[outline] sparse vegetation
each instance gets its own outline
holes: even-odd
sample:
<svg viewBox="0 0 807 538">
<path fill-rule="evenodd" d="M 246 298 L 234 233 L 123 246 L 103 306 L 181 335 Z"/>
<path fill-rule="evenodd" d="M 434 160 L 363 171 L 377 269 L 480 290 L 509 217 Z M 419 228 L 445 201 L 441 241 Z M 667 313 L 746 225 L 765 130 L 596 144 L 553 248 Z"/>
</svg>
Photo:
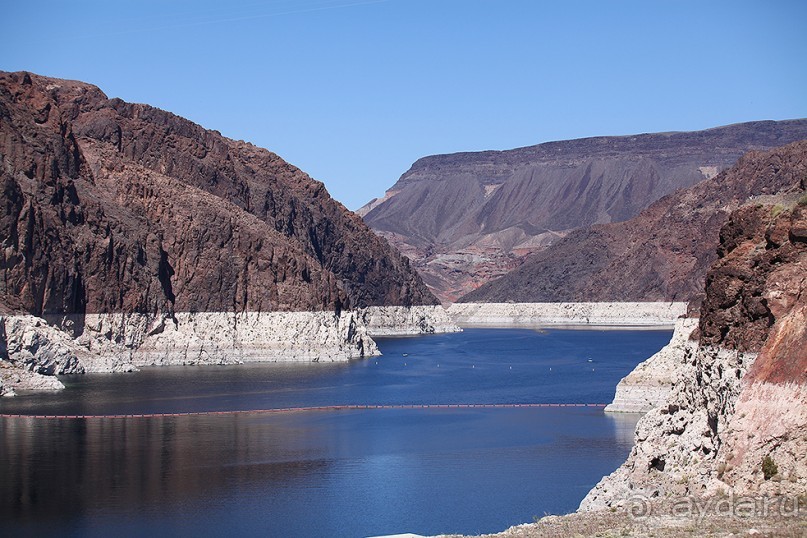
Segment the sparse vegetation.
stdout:
<svg viewBox="0 0 807 538">
<path fill-rule="evenodd" d="M 773 459 L 768 454 L 763 460 L 762 467 L 763 475 L 765 480 L 769 480 L 773 477 L 778 474 L 778 468 Z"/>
<path fill-rule="evenodd" d="M 799 206 L 807 206 L 807 192 L 805 192 L 798 200 L 798 202 L 797 202 Z"/>
<path fill-rule="evenodd" d="M 775 204 L 771 210 L 771 218 L 775 218 L 785 211 L 786 208 L 779 204 Z"/>
</svg>

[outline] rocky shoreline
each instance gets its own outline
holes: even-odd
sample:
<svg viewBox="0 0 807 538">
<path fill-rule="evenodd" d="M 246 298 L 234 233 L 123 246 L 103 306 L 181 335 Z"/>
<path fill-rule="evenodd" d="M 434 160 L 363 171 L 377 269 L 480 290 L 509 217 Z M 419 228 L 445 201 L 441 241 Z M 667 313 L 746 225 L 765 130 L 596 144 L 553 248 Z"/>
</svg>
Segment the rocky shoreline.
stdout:
<svg viewBox="0 0 807 538">
<path fill-rule="evenodd" d="M 415 334 L 453 329 L 435 298 L 405 258 L 326 192 L 324 185 L 268 150 L 228 138 L 161 109 L 107 97 L 99 88 L 82 82 L 49 78 L 25 72 L 0 74 L 0 187 L 5 197 L 0 209 L 0 254 L 4 272 L 0 287 L 0 311 L 3 333 L 0 343 L 1 392 L 11 394 L 17 390 L 59 388 L 55 375 L 130 370 L 142 366 L 169 364 L 226 364 L 254 361 L 343 361 L 378 354 L 370 334 Z"/>
<path fill-rule="evenodd" d="M 807 292 L 803 269 L 807 258 L 807 204 L 771 206 L 753 204 L 734 212 L 721 231 L 720 259 L 707 274 L 705 296 L 695 339 L 687 339 L 669 363 L 676 373 L 674 386 L 663 404 L 646 414 L 637 425 L 636 443 L 625 464 L 603 480 L 582 500 L 581 510 L 593 510 L 618 506 L 637 493 L 650 498 L 672 498 L 690 495 L 706 496 L 719 494 L 804 495 L 807 490 L 807 463 L 803 457 L 807 447 L 807 390 L 804 383 L 807 370 Z"/>
<path fill-rule="evenodd" d="M 637 327 L 672 327 L 679 316 L 686 315 L 687 303 L 681 302 L 567 302 L 565 303 L 455 303 L 449 307 L 448 312 L 454 322 L 461 326 L 496 327 L 531 326 L 614 326 Z"/>
<path fill-rule="evenodd" d="M 807 256 L 807 197 L 804 182 L 797 203 L 780 199 L 772 204 L 751 203 L 733 212 L 720 231 L 719 259 L 707 272 L 704 297 L 697 320 L 681 320 L 671 343 L 622 381 L 612 409 L 653 406 L 637 423 L 634 446 L 624 464 L 603 479 L 588 493 L 575 514 L 541 519 L 537 523 L 514 527 L 496 536 L 507 537 L 621 534 L 643 536 L 676 536 L 686 531 L 711 536 L 726 536 L 733 532 L 802 537 L 807 526 L 807 381 L 807 280 L 803 277 Z M 729 512 L 702 511 L 703 506 L 728 506 Z M 659 396 L 671 378 L 673 382 L 665 399 Z M 768 510 L 777 505 L 789 504 L 787 510 Z M 804 177 L 804 159 L 798 167 Z"/>
<path fill-rule="evenodd" d="M 698 318 L 680 318 L 676 322 L 673 334 L 669 343 L 658 352 L 638 365 L 625 377 L 617 385 L 614 400 L 604 409 L 607 412 L 645 413 L 664 404 L 674 385 L 680 366 L 680 360 L 692 334 L 698 325 Z"/>
<path fill-rule="evenodd" d="M 144 366 L 234 364 L 249 362 L 333 362 L 364 358 L 381 354 L 371 336 L 387 336 L 442 333 L 460 331 L 440 306 L 414 306 L 410 307 L 372 307 L 355 311 L 327 312 L 209 312 L 154 315 L 140 314 L 97 314 L 56 318 L 48 320 L 31 315 L 0 315 L 0 395 L 13 396 L 17 390 L 57 390 L 64 387 L 55 375 L 132 371 Z"/>
<path fill-rule="evenodd" d="M 454 322 L 443 307 L 439 305 L 419 305 L 410 307 L 392 306 L 371 306 L 359 310 L 359 317 L 365 325 L 370 336 L 398 336 L 458 332 L 462 329 Z"/>
</svg>

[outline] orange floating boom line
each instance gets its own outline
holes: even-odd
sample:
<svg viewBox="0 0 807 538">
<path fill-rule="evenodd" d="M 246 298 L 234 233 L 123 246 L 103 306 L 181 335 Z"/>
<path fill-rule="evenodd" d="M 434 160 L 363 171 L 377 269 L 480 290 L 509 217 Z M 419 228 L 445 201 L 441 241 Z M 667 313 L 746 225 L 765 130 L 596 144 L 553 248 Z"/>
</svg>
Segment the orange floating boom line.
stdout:
<svg viewBox="0 0 807 538">
<path fill-rule="evenodd" d="M 311 406 L 240 410 L 225 410 L 165 413 L 90 415 L 52 415 L 0 414 L 0 418 L 5 419 L 94 419 L 110 419 L 161 418 L 195 416 L 224 415 L 234 415 L 320 411 L 355 410 L 412 409 L 441 409 L 506 408 L 585 407 L 602 408 L 608 405 L 603 403 L 495 403 L 491 404 L 469 403 L 445 403 L 441 404 L 352 404 L 325 406 Z"/>
</svg>

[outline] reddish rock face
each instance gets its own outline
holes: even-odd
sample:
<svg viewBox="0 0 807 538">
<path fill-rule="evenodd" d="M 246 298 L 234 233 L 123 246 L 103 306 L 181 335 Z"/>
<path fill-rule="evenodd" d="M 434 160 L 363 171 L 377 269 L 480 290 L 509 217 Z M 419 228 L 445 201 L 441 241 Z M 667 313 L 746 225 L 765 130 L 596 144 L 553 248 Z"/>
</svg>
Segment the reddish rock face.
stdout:
<svg viewBox="0 0 807 538">
<path fill-rule="evenodd" d="M 702 297 L 707 270 L 717 259 L 722 227 L 731 213 L 750 197 L 802 192 L 807 186 L 807 140 L 765 152 L 752 152 L 743 157 L 734 167 L 714 177 L 660 199 L 634 218 L 625 222 L 595 226 L 573 232 L 544 251 L 531 256 L 523 266 L 463 297 L 460 302 L 625 301 L 687 301 Z M 740 234 L 756 234 L 764 222 L 740 222 L 724 231 L 722 253 L 743 240 Z M 782 241 L 782 232 L 771 231 L 771 241 Z M 794 238 L 804 233 L 799 223 L 793 230 Z M 752 219 L 756 217 L 740 213 L 734 219 Z"/>
<path fill-rule="evenodd" d="M 745 351 L 762 351 L 749 373 L 748 379 L 773 382 L 806 382 L 807 359 L 807 242 L 801 233 L 807 226 L 807 207 L 797 205 L 791 210 L 775 205 L 743 207 L 733 213 L 721 231 L 720 258 L 709 271 L 706 278 L 706 296 L 701 309 L 700 342 Z"/>
<path fill-rule="evenodd" d="M 436 304 L 436 300 L 401 256 L 329 195 L 323 185 L 267 150 L 229 139 L 162 110 L 107 98 L 98 88 L 82 83 L 41 77 L 26 73 L 0 73 L 0 188 L 3 193 L 0 214 L 3 278 L 0 282 L 0 308 L 39 315 L 106 312 L 315 310 L 380 305 Z"/>
</svg>

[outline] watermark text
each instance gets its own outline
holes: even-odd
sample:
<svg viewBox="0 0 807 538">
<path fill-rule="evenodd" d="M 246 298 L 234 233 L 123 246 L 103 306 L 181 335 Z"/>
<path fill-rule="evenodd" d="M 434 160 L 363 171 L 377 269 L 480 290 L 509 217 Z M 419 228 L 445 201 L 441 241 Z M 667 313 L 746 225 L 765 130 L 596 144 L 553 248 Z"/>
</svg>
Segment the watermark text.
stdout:
<svg viewBox="0 0 807 538">
<path fill-rule="evenodd" d="M 627 505 L 630 516 L 637 519 L 655 515 L 661 515 L 684 519 L 691 519 L 700 521 L 707 516 L 730 516 L 742 518 L 797 517 L 807 508 L 807 500 L 796 496 L 741 496 L 733 495 L 706 498 L 686 497 L 661 502 L 657 499 L 651 499 L 642 495 L 637 495 L 630 498 Z"/>
</svg>

